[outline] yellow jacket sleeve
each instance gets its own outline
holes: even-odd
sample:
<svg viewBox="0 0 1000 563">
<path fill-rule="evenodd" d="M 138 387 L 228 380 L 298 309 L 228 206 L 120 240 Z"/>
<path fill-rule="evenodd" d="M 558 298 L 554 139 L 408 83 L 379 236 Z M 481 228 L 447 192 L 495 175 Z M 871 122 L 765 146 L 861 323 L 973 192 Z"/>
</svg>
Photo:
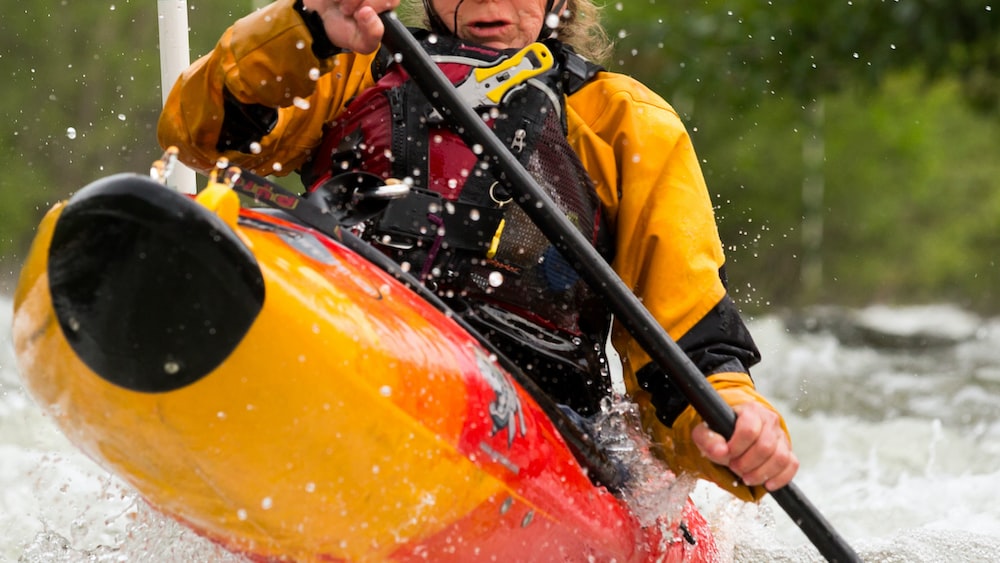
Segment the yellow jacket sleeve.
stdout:
<svg viewBox="0 0 1000 563">
<path fill-rule="evenodd" d="M 567 116 L 569 139 L 593 177 L 616 235 L 616 256 L 612 266 L 674 340 L 679 340 L 727 295 L 718 272 L 725 260 L 709 194 L 690 138 L 674 109 L 663 99 L 633 79 L 613 73 L 600 73 L 598 77 L 568 99 Z M 689 405 L 669 428 L 657 418 L 648 393 L 639 388 L 634 373 L 650 361 L 649 356 L 627 332 L 618 328 L 615 332 L 615 346 L 622 353 L 628 389 L 642 409 L 644 423 L 660 447 L 658 452 L 675 472 L 687 472 L 712 481 L 743 499 L 754 500 L 764 495 L 764 488 L 743 486 L 728 469 L 715 465 L 703 457 L 691 441 L 691 432 L 701 419 Z M 707 378 L 730 405 L 756 400 L 774 410 L 755 390 L 748 373 L 716 373 Z"/>
<path fill-rule="evenodd" d="M 669 429 L 656 418 L 654 410 L 648 400 L 648 394 L 638 390 L 636 400 L 640 408 L 643 426 L 661 450 L 656 451 L 676 474 L 692 474 L 713 482 L 743 500 L 756 502 L 768 492 L 761 486 L 748 486 L 742 483 L 738 477 L 727 468 L 713 463 L 703 456 L 691 439 L 692 430 L 704 421 L 691 406 L 687 407 Z M 754 385 L 747 374 L 727 373 L 708 376 L 708 380 L 727 404 L 734 406 L 753 401 L 759 402 L 776 413 L 780 414 L 769 402 L 754 389 Z M 788 429 L 782 417 L 781 424 L 787 436 Z"/>
<path fill-rule="evenodd" d="M 293 8 L 294 0 L 279 0 L 238 20 L 223 35 L 212 51 L 192 64 L 179 78 L 169 94 L 158 124 L 158 138 L 162 147 L 177 146 L 180 150 L 180 159 L 195 169 L 205 171 L 213 168 L 220 157 L 260 174 L 286 174 L 298 168 L 321 141 L 324 125 L 333 119 L 354 95 L 373 84 L 370 67 L 374 56 L 347 53 L 319 61 L 311 50 L 312 38 L 302 18 Z M 224 89 L 243 104 L 256 104 L 277 109 L 277 120 L 271 130 L 259 142 L 259 149 L 247 153 L 218 149 L 224 117 Z"/>
<path fill-rule="evenodd" d="M 712 206 L 691 141 L 675 111 L 660 97 L 629 77 L 602 72 L 598 78 L 570 97 L 567 112 L 569 139 L 593 178 L 614 230 L 616 241 L 615 270 L 674 339 L 679 339 L 722 299 L 726 292 L 719 277 L 723 256 Z M 629 338 L 620 348 L 638 368 L 648 362 L 648 356 Z"/>
</svg>

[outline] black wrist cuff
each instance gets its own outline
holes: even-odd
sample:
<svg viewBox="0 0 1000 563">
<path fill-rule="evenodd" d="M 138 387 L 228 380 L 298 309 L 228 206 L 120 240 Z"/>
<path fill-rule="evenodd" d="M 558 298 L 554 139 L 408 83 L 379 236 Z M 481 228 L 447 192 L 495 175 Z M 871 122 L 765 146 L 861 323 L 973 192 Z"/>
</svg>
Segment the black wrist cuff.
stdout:
<svg viewBox="0 0 1000 563">
<path fill-rule="evenodd" d="M 299 14 L 307 28 L 312 38 L 312 44 L 311 49 L 313 53 L 318 59 L 322 60 L 336 55 L 350 52 L 350 50 L 338 47 L 331 42 L 326 33 L 322 19 L 318 13 L 306 9 L 303 4 L 303 0 L 296 0 L 294 4 L 295 11 Z"/>
<path fill-rule="evenodd" d="M 224 114 L 222 126 L 216 148 L 220 152 L 234 150 L 251 155 L 253 143 L 260 142 L 265 136 L 271 132 L 277 123 L 278 109 L 256 104 L 240 103 L 227 87 L 223 87 L 224 105 Z"/>
</svg>

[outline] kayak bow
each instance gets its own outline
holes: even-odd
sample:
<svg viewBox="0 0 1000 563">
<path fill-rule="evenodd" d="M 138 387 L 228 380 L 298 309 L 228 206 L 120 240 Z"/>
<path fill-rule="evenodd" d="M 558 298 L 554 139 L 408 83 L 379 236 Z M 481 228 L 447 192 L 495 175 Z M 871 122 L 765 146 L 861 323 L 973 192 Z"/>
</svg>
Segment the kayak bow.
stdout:
<svg viewBox="0 0 1000 563">
<path fill-rule="evenodd" d="M 46 214 L 24 266 L 15 297 L 14 344 L 25 386 L 75 445 L 136 488 L 157 509 L 228 548 L 258 560 L 349 561 L 469 560 L 472 556 L 512 560 L 713 560 L 716 551 L 709 528 L 690 502 L 679 519 L 645 527 L 621 500 L 591 481 L 538 403 L 457 323 L 359 255 L 317 231 L 262 210 L 242 209 L 229 187 L 213 183 L 194 199 L 171 191 L 148 178 L 124 174 L 98 180 Z"/>
</svg>

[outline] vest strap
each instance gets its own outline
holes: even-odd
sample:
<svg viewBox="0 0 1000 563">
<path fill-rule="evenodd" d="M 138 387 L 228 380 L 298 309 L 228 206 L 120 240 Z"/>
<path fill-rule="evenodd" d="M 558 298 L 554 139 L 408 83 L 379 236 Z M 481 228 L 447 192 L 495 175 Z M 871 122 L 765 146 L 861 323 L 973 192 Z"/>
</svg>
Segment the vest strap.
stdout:
<svg viewBox="0 0 1000 563">
<path fill-rule="evenodd" d="M 407 197 L 391 201 L 378 221 L 376 229 L 379 243 L 396 248 L 411 248 L 437 238 L 440 228 L 447 234 L 443 241 L 449 249 L 475 252 L 483 256 L 488 251 L 494 235 L 499 230 L 503 216 L 503 210 L 499 208 L 487 208 L 461 201 L 448 201 L 435 192 L 413 189 Z"/>
</svg>

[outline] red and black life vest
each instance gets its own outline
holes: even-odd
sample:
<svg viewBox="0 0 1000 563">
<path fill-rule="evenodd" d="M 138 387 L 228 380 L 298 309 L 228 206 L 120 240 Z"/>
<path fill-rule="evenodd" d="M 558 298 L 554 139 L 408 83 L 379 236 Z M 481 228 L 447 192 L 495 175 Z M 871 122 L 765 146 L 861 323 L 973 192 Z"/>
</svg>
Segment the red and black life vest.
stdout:
<svg viewBox="0 0 1000 563">
<path fill-rule="evenodd" d="M 555 398 L 583 412 L 592 412 L 609 389 L 597 372 L 603 368 L 603 344 L 609 322 L 608 309 L 511 197 L 503 182 L 490 170 L 488 158 L 467 146 L 392 58 L 379 56 L 375 68 L 376 85 L 357 96 L 327 129 L 323 142 L 301 173 L 310 191 L 337 174 L 360 171 L 404 181 L 412 187 L 408 196 L 391 202 L 384 213 L 364 224 L 364 236 L 411 270 L 463 312 L 516 361 L 528 369 Z M 456 38 L 415 31 L 418 40 L 457 88 L 586 238 L 610 260 L 612 247 L 594 185 L 566 138 L 565 97 L 582 86 L 600 69 L 556 41 L 539 42 L 519 51 L 501 51 L 461 42 Z M 583 376 L 593 388 L 580 385 Z"/>
</svg>

